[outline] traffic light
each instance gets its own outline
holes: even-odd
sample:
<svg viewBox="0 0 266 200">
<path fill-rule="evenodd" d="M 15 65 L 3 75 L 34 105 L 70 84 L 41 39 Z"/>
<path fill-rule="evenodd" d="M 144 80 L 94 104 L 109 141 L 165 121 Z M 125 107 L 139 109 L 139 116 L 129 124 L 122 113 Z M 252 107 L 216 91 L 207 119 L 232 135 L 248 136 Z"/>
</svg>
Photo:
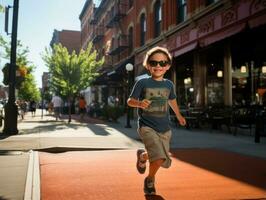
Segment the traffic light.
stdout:
<svg viewBox="0 0 266 200">
<path fill-rule="evenodd" d="M 2 70 L 3 74 L 3 83 L 6 85 L 10 84 L 9 83 L 9 79 L 10 79 L 9 75 L 10 63 L 6 63 Z"/>
<path fill-rule="evenodd" d="M 22 83 L 25 79 L 25 77 L 27 73 L 27 68 L 23 66 L 21 67 L 20 67 L 16 65 L 16 69 L 15 86 L 18 90 L 19 89 Z M 9 85 L 10 77 L 10 72 L 9 74 L 10 67 L 10 63 L 6 63 L 2 70 L 3 74 L 3 82 L 5 85 Z"/>
<path fill-rule="evenodd" d="M 25 66 L 16 66 L 16 72 L 15 85 L 16 89 L 18 89 L 22 86 L 21 85 L 25 79 L 26 73 L 27 75 L 27 70 Z"/>
</svg>

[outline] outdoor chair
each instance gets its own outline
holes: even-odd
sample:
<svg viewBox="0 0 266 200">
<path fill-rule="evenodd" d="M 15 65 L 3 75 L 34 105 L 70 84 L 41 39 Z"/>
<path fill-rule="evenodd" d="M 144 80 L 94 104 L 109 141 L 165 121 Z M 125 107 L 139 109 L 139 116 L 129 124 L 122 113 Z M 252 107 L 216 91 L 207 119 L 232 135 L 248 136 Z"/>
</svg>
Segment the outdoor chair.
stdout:
<svg viewBox="0 0 266 200">
<path fill-rule="evenodd" d="M 255 136 L 255 142 L 258 143 L 260 142 L 260 137 L 262 136 L 266 136 L 266 107 L 262 109 L 260 109 L 257 113 L 256 117 Z"/>
<path fill-rule="evenodd" d="M 232 109 L 231 107 L 223 106 L 210 106 L 209 108 L 205 110 L 205 115 L 204 113 L 205 119 L 205 120 L 207 123 L 211 133 L 213 130 L 217 130 L 222 128 L 222 124 L 226 126 L 229 133 L 231 133 L 232 115 Z"/>
<path fill-rule="evenodd" d="M 252 132 L 252 128 L 255 124 L 256 118 L 256 111 L 254 108 L 250 107 L 244 107 L 240 108 L 236 108 L 233 110 L 232 119 L 232 124 L 234 128 L 234 135 L 236 135 L 239 128 L 242 129 L 249 129 L 250 133 L 251 136 Z"/>
</svg>

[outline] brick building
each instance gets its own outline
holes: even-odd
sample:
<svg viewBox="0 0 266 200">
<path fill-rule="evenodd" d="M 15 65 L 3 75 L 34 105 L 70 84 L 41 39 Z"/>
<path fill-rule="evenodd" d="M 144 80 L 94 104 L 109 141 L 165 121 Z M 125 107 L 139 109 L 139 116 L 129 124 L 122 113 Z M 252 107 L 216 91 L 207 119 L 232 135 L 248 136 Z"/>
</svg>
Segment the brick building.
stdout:
<svg viewBox="0 0 266 200">
<path fill-rule="evenodd" d="M 81 48 L 81 33 L 80 31 L 68 30 L 61 30 L 63 31 L 54 30 L 52 39 L 50 43 L 51 48 L 53 45 L 54 44 L 60 43 L 68 49 L 69 53 L 73 53 L 71 52 L 74 50 L 77 52 L 79 52 Z"/>
<path fill-rule="evenodd" d="M 157 45 L 167 47 L 173 56 L 173 64 L 166 76 L 175 83 L 178 96 L 178 102 L 183 106 L 189 105 L 202 106 L 217 104 L 231 105 L 242 101 L 261 103 L 266 89 L 266 58 L 265 54 L 266 46 L 266 6 L 265 1 L 257 0 L 131 0 L 116 0 L 112 1 L 104 0 L 96 7 L 92 0 L 87 0 L 80 15 L 81 27 L 81 45 L 84 49 L 90 40 L 101 56 L 105 56 L 105 64 L 101 71 L 101 76 L 96 80 L 95 85 L 106 85 L 102 88 L 103 97 L 113 92 L 125 101 L 126 82 L 127 78 L 125 68 L 126 63 L 132 63 L 134 67 L 134 76 L 137 77 L 146 73 L 142 65 L 143 57 L 148 49 Z"/>
</svg>

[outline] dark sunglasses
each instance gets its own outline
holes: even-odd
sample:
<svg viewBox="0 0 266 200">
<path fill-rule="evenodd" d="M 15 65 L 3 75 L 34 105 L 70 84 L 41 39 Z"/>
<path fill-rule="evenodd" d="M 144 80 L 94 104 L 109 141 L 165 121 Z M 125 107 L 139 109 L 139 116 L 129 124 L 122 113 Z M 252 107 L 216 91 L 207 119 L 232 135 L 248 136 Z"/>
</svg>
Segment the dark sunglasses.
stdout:
<svg viewBox="0 0 266 200">
<path fill-rule="evenodd" d="M 159 64 L 161 67 L 165 67 L 171 63 L 168 61 L 162 61 L 164 60 L 160 61 L 151 60 L 150 59 L 149 64 L 151 67 L 155 67 Z"/>
</svg>

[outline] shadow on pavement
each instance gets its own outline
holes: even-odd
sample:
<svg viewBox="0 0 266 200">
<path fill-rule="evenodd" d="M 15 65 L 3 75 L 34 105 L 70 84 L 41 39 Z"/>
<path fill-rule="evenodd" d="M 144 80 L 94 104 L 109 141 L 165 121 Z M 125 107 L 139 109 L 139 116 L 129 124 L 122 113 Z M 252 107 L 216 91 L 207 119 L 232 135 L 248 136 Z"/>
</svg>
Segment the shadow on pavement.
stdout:
<svg viewBox="0 0 266 200">
<path fill-rule="evenodd" d="M 54 122 L 56 123 L 52 125 L 51 124 L 38 126 L 31 128 L 33 129 L 25 128 L 20 128 L 20 130 L 19 134 L 28 134 L 43 133 L 54 132 L 52 131 L 66 129 L 70 128 L 74 129 L 78 129 L 81 125 L 69 124 L 63 122 L 63 123 Z"/>
<path fill-rule="evenodd" d="M 107 131 L 106 130 L 107 127 L 104 125 L 94 125 L 90 124 L 86 126 L 88 127 L 88 128 L 95 133 L 95 135 L 107 136 L 111 134 Z"/>
<path fill-rule="evenodd" d="M 266 160 L 250 156 L 246 156 L 239 154 L 220 150 L 216 149 L 171 149 L 172 156 L 182 161 L 215 173 L 243 182 L 247 183 L 251 185 L 266 189 Z"/>
<path fill-rule="evenodd" d="M 109 127 L 104 124 L 100 124 L 82 123 L 77 122 L 79 123 L 74 122 L 68 123 L 64 121 L 55 121 L 50 120 L 46 121 L 43 121 L 40 123 L 45 125 L 41 125 L 31 128 L 33 129 L 25 128 L 21 127 L 20 130 L 19 134 L 28 134 L 43 133 L 47 133 L 51 132 L 52 133 L 55 131 L 67 129 L 72 129 L 77 130 L 80 128 L 87 128 L 91 130 L 96 135 L 107 136 L 111 134 L 110 132 L 112 132 L 112 128 Z M 41 122 L 31 121 L 26 121 L 22 123 L 39 123 Z M 109 132 L 107 131 L 109 128 Z"/>
</svg>

